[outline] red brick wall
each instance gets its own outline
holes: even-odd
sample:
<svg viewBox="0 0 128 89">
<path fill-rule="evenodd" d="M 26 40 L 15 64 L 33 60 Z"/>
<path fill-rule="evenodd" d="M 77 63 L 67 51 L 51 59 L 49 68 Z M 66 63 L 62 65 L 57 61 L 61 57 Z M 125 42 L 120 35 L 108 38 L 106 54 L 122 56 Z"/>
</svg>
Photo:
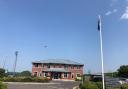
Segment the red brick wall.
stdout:
<svg viewBox="0 0 128 89">
<path fill-rule="evenodd" d="M 83 66 L 80 66 L 80 69 L 77 69 L 77 66 L 74 65 L 74 69 L 71 68 L 71 65 L 68 65 L 68 71 L 72 73 L 70 73 L 68 74 L 68 78 L 62 78 L 65 79 L 72 79 L 72 76 L 70 75 L 74 74 L 74 78 L 73 79 L 77 78 L 76 77 L 76 73 L 77 74 L 83 75 Z M 32 74 L 34 74 L 34 72 L 38 72 L 38 77 L 41 72 L 42 78 L 44 76 L 42 72 L 42 71 L 47 69 L 47 64 L 43 64 L 45 66 L 43 67 L 42 68 L 42 64 L 39 64 L 38 63 L 38 67 L 34 67 L 36 66 L 33 64 L 32 69 Z M 55 69 L 56 68 L 60 68 L 60 64 L 56 64 L 56 66 L 54 63 L 54 65 L 51 65 L 50 68 L 54 68 L 54 66 L 55 65 Z M 61 68 L 64 68 L 64 65 L 61 65 Z M 63 75 L 65 73 L 62 73 L 62 77 Z"/>
</svg>

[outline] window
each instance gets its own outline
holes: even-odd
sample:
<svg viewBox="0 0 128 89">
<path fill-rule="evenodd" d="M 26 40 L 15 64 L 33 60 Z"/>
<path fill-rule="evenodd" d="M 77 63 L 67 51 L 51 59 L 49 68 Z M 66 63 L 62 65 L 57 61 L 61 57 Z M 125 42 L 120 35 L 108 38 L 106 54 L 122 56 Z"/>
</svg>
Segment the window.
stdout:
<svg viewBox="0 0 128 89">
<path fill-rule="evenodd" d="M 42 75 L 40 72 L 39 76 L 41 77 Z"/>
<path fill-rule="evenodd" d="M 77 69 L 80 69 L 80 66 L 77 66 Z"/>
<path fill-rule="evenodd" d="M 38 64 L 34 64 L 36 68 L 37 66 L 38 68 Z"/>
<path fill-rule="evenodd" d="M 44 77 L 47 77 L 48 76 L 48 72 L 45 72 L 44 75 Z"/>
<path fill-rule="evenodd" d="M 68 77 L 68 73 L 64 73 L 64 78 L 67 78 Z"/>
<path fill-rule="evenodd" d="M 37 77 L 37 72 L 34 72 L 34 77 Z"/>
<path fill-rule="evenodd" d="M 72 64 L 71 69 L 74 69 L 74 66 Z"/>
<path fill-rule="evenodd" d="M 61 68 L 61 65 L 59 65 L 59 68 Z"/>
<path fill-rule="evenodd" d="M 76 77 L 80 77 L 80 74 L 76 74 Z"/>
<path fill-rule="evenodd" d="M 48 63 L 47 68 L 50 68 L 50 65 Z"/>
<path fill-rule="evenodd" d="M 42 64 L 43 69 L 44 68 L 44 64 Z"/>
<path fill-rule="evenodd" d="M 56 67 L 54 64 L 54 69 Z"/>
<path fill-rule="evenodd" d="M 65 65 L 64 68 L 67 69 L 68 69 L 68 65 Z"/>
</svg>

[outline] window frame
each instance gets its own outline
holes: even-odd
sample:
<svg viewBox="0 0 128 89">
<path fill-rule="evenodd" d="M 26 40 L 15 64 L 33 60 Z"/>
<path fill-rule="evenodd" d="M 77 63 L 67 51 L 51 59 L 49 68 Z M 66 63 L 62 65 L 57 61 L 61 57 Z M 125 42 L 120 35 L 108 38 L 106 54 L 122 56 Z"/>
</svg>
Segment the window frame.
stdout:
<svg viewBox="0 0 128 89">
<path fill-rule="evenodd" d="M 64 65 L 64 68 L 67 69 L 68 69 L 68 65 Z"/>
<path fill-rule="evenodd" d="M 68 73 L 64 73 L 64 78 L 68 78 Z"/>
<path fill-rule="evenodd" d="M 44 77 L 48 77 L 48 72 L 44 72 Z"/>
<path fill-rule="evenodd" d="M 50 64 L 47 64 L 47 68 L 50 68 Z"/>
<path fill-rule="evenodd" d="M 40 64 L 36 63 L 35 62 L 34 67 L 39 67 L 39 65 Z"/>
<path fill-rule="evenodd" d="M 79 73 L 77 73 L 76 76 L 76 77 L 81 77 L 81 74 Z M 80 75 L 78 76 L 77 76 L 78 74 Z"/>
<path fill-rule="evenodd" d="M 74 69 L 74 65 L 71 65 L 71 69 Z"/>
<path fill-rule="evenodd" d="M 78 64 L 76 68 L 79 69 L 80 69 L 80 66 Z"/>
</svg>

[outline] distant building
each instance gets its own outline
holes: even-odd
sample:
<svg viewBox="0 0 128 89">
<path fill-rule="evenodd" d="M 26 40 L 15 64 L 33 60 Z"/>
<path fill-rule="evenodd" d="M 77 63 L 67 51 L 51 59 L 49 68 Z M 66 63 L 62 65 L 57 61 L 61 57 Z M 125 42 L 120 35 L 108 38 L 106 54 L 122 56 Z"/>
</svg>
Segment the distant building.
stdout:
<svg viewBox="0 0 128 89">
<path fill-rule="evenodd" d="M 85 79 L 85 80 L 98 81 L 102 81 L 102 75 L 100 74 L 86 74 L 84 75 Z"/>
<path fill-rule="evenodd" d="M 62 79 L 75 80 L 76 78 L 80 78 L 81 76 L 82 74 L 83 76 L 83 67 L 84 65 L 80 63 L 75 62 L 70 60 L 60 59 L 48 59 L 50 60 L 45 60 L 32 62 L 32 75 L 35 76 L 44 78 L 57 79 Z"/>
</svg>

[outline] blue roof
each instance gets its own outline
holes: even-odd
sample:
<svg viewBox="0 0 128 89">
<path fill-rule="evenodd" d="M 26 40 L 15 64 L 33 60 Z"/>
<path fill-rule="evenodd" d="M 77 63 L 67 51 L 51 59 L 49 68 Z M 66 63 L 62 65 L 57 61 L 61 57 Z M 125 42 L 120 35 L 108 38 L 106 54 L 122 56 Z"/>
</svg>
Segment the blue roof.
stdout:
<svg viewBox="0 0 128 89">
<path fill-rule="evenodd" d="M 61 59 L 47 59 L 49 60 L 44 60 L 32 62 L 35 63 L 49 63 L 62 64 L 66 64 L 79 65 L 85 65 L 77 62 L 71 61 L 73 60 Z"/>
</svg>

